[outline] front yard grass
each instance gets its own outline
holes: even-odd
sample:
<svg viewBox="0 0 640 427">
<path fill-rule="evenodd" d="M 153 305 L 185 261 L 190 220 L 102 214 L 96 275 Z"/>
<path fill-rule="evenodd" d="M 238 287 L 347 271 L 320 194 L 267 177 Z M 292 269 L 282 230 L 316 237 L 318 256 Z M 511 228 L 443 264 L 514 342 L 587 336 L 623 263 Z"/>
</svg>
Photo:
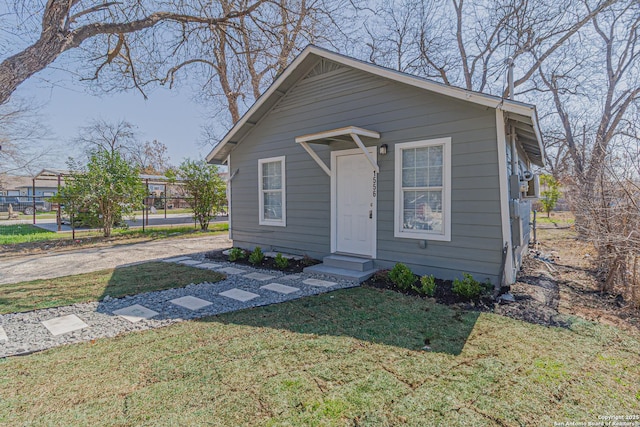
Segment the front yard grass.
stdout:
<svg viewBox="0 0 640 427">
<path fill-rule="evenodd" d="M 37 241 L 48 240 L 56 238 L 57 233 L 45 230 L 41 228 L 28 224 L 17 224 L 15 225 L 0 225 L 0 244 L 6 245 L 7 244 L 12 244 Z"/>
<path fill-rule="evenodd" d="M 119 297 L 152 291 L 182 287 L 191 283 L 216 282 L 225 278 L 220 273 L 172 263 L 156 262 L 146 263 L 51 279 L 45 279 L 4 285 L 0 285 L 0 314 L 33 310 L 68 305 L 80 302 L 97 301 L 102 299 L 106 295 L 113 297 Z"/>
<path fill-rule="evenodd" d="M 389 291 L 369 288 L 353 288 L 270 306 L 256 308 L 93 342 L 60 347 L 28 356 L 0 359 L 0 425 L 88 425 L 353 426 L 440 425 L 489 426 L 552 425 L 556 422 L 597 422 L 600 416 L 640 413 L 640 342 L 637 335 L 607 326 L 576 319 L 569 329 L 543 327 L 487 313 L 467 312 Z M 423 351 L 425 337 L 430 340 L 431 351 Z"/>
<path fill-rule="evenodd" d="M 128 229 L 116 228 L 112 230 L 112 239 L 125 238 L 130 239 L 161 238 L 174 237 L 180 235 L 191 235 L 196 236 L 214 232 L 220 232 L 228 230 L 228 222 L 218 222 L 209 224 L 209 230 L 205 232 L 201 232 L 192 225 L 176 225 L 154 226 L 146 227 L 144 231 L 139 227 Z M 18 224 L 14 225 L 0 225 L 0 245 L 13 245 L 34 242 L 42 242 L 60 240 L 67 240 L 71 241 L 73 235 L 69 232 L 59 233 L 48 231 L 30 224 Z M 100 238 L 103 236 L 102 231 L 96 230 L 85 230 L 81 229 L 75 231 L 76 239 L 81 239 L 95 237 Z"/>
</svg>

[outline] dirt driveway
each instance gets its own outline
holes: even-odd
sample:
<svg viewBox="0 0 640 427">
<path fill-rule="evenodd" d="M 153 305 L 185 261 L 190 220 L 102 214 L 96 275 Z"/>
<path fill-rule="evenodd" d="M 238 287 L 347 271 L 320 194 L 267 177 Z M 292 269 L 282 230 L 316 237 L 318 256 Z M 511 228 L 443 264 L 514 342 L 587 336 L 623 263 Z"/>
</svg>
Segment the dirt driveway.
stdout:
<svg viewBox="0 0 640 427">
<path fill-rule="evenodd" d="M 133 263 L 224 248 L 231 246 L 231 242 L 226 235 L 218 235 L 194 238 L 177 238 L 156 240 L 138 243 L 118 244 L 111 246 L 90 248 L 45 254 L 27 255 L 19 255 L 0 259 L 0 285 L 38 279 L 51 278 L 100 270 Z"/>
</svg>

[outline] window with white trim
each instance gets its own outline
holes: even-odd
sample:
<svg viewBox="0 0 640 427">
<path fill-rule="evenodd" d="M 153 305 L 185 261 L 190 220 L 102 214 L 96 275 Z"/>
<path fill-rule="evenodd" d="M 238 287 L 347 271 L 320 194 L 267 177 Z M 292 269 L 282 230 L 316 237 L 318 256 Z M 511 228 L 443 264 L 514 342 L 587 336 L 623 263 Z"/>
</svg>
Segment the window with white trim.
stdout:
<svg viewBox="0 0 640 427">
<path fill-rule="evenodd" d="M 447 241 L 451 241 L 451 177 L 451 138 L 442 138 L 438 139 L 395 144 L 395 208 L 394 237 Z"/>
<path fill-rule="evenodd" d="M 258 159 L 259 221 L 259 225 L 286 226 L 286 204 L 285 181 L 285 156 L 262 159 Z"/>
</svg>

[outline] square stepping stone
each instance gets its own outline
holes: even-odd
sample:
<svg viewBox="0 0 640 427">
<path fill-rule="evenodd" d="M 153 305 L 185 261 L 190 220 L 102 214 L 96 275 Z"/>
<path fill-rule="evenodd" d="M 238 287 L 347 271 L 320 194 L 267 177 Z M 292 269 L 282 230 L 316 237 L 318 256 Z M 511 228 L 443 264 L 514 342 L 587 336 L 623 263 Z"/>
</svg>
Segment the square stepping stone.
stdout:
<svg viewBox="0 0 640 427">
<path fill-rule="evenodd" d="M 281 284 L 277 283 L 272 283 L 259 287 L 262 289 L 264 289 L 284 294 L 289 294 L 301 290 L 298 288 Z"/>
<path fill-rule="evenodd" d="M 149 319 L 159 314 L 159 313 L 155 311 L 138 304 L 136 304 L 131 306 L 116 310 L 113 311 L 113 314 L 117 315 L 133 323 L 143 320 Z"/>
<path fill-rule="evenodd" d="M 180 264 L 191 266 L 202 264 L 202 262 L 197 260 L 187 259 L 185 260 L 177 262 Z"/>
<path fill-rule="evenodd" d="M 173 262 L 177 262 L 189 259 L 191 258 L 187 256 L 178 256 L 180 257 L 176 257 L 162 260 L 163 262 L 167 262 L 169 263 Z"/>
<path fill-rule="evenodd" d="M 186 296 L 175 299 L 169 301 L 174 304 L 188 309 L 194 311 L 198 310 L 202 308 L 213 304 L 212 302 L 192 296 Z"/>
<path fill-rule="evenodd" d="M 243 276 L 243 277 L 260 281 L 264 281 L 269 280 L 274 278 L 275 276 L 265 274 L 256 272 L 255 272 Z"/>
<path fill-rule="evenodd" d="M 281 277 L 280 280 L 292 281 L 293 280 L 298 280 L 302 277 L 299 275 L 286 275 L 288 276 Z"/>
<path fill-rule="evenodd" d="M 71 315 L 62 316 L 45 321 L 41 322 L 51 333 L 52 335 L 57 336 L 66 333 L 82 329 L 88 327 L 88 325 L 75 315 L 71 313 Z"/>
<path fill-rule="evenodd" d="M 8 338 L 4 329 L 1 325 L 0 327 L 0 341 L 8 341 Z"/>
<path fill-rule="evenodd" d="M 235 288 L 234 288 L 227 291 L 225 291 L 219 294 L 220 295 L 236 300 L 243 302 L 245 302 L 258 297 L 261 295 Z"/>
<path fill-rule="evenodd" d="M 245 270 L 233 267 L 226 267 L 218 270 L 218 271 L 223 272 L 229 274 L 239 274 L 244 273 L 247 271 Z"/>
<path fill-rule="evenodd" d="M 325 287 L 326 288 L 333 286 L 337 284 L 336 282 L 327 281 L 323 280 L 310 278 L 303 281 L 302 283 L 313 286 Z"/>
<path fill-rule="evenodd" d="M 220 268 L 223 265 L 212 263 L 205 262 L 196 266 L 197 268 L 206 269 L 212 270 Z"/>
</svg>

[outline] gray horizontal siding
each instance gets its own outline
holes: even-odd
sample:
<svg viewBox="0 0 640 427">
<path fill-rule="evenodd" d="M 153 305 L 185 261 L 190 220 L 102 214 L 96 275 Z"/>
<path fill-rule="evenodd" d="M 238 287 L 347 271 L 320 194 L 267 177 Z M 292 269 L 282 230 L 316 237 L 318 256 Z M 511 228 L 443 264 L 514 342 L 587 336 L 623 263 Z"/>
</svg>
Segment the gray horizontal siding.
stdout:
<svg viewBox="0 0 640 427">
<path fill-rule="evenodd" d="M 254 247 L 308 255 L 319 258 L 330 253 L 330 179 L 302 148 L 293 141 L 296 136 L 352 125 L 381 132 L 381 140 L 364 140 L 366 145 L 389 144 L 389 154 L 378 157 L 380 172 L 378 180 L 377 264 L 382 267 L 392 265 L 397 261 L 404 261 L 418 274 L 430 273 L 443 278 L 460 277 L 462 272 L 469 272 L 481 280 L 498 278 L 502 250 L 495 122 L 495 111 L 430 93 L 351 69 L 342 69 L 323 75 L 299 81 L 231 153 L 232 170 L 239 170 L 232 183 L 233 240 L 236 245 L 250 249 Z M 452 137 L 452 242 L 428 241 L 426 249 L 419 249 L 419 240 L 394 238 L 394 144 L 442 137 Z M 286 155 L 287 227 L 258 226 L 257 159 Z M 331 150 L 356 148 L 353 143 L 332 143 L 331 146 L 312 144 L 313 148 L 329 166 Z"/>
</svg>

